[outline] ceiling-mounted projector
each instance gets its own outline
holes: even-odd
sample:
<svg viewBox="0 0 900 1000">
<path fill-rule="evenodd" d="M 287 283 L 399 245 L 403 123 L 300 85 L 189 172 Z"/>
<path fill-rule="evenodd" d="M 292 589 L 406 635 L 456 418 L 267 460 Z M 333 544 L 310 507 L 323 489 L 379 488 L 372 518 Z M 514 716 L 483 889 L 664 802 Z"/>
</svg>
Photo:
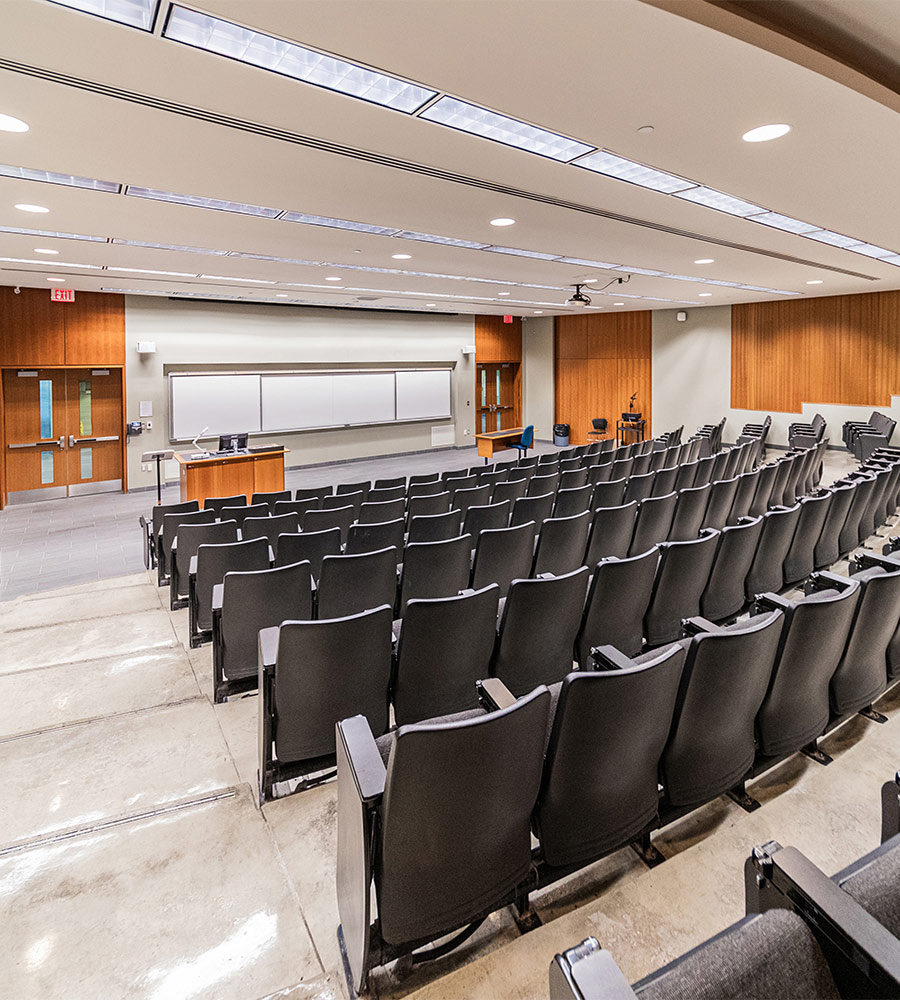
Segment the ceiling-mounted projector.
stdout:
<svg viewBox="0 0 900 1000">
<path fill-rule="evenodd" d="M 566 300 L 565 306 L 574 306 L 583 308 L 591 305 L 591 298 L 583 292 L 584 284 L 576 284 L 574 285 L 575 291 L 571 297 Z"/>
</svg>

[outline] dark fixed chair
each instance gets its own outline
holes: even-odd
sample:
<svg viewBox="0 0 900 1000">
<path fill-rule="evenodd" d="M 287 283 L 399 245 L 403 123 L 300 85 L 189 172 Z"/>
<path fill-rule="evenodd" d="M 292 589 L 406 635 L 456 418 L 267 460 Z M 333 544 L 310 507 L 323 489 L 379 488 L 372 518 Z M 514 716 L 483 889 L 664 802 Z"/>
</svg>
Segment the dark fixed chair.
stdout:
<svg viewBox="0 0 900 1000">
<path fill-rule="evenodd" d="M 830 491 L 817 496 L 805 496 L 799 501 L 800 509 L 796 528 L 784 561 L 783 568 L 784 586 L 794 584 L 807 577 L 814 571 L 814 554 L 832 499 Z"/>
<path fill-rule="evenodd" d="M 693 485 L 695 487 L 699 487 L 711 482 L 712 477 L 713 467 L 715 460 L 715 456 L 707 456 L 696 461 L 696 468 Z"/>
<path fill-rule="evenodd" d="M 274 551 L 279 534 L 296 533 L 300 531 L 300 517 L 295 513 L 284 513 L 276 516 L 247 518 L 244 522 L 241 529 L 241 536 L 244 541 L 260 538 L 266 538 Z"/>
<path fill-rule="evenodd" d="M 741 518 L 751 516 L 750 511 L 757 488 L 758 473 L 754 472 L 744 472 L 737 477 L 738 483 L 731 509 L 726 522 L 729 525 L 737 524 Z"/>
<path fill-rule="evenodd" d="M 868 426 L 859 428 L 851 435 L 849 446 L 854 455 L 861 461 L 867 460 L 872 453 L 879 448 L 889 446 L 897 422 L 883 414 L 877 413 L 872 417 Z"/>
<path fill-rule="evenodd" d="M 169 504 L 158 504 L 153 508 L 149 519 L 142 514 L 139 518 L 142 534 L 144 565 L 148 570 L 157 567 L 157 545 L 160 539 L 163 522 L 163 517 L 167 514 L 176 514 L 193 513 L 199 511 L 199 504 L 196 499 L 188 502 Z"/>
<path fill-rule="evenodd" d="M 258 632 L 262 629 L 276 626 L 287 620 L 312 620 L 312 596 L 310 566 L 305 561 L 286 566 L 252 571 L 228 571 L 220 584 L 214 586 L 212 600 L 213 673 L 213 696 L 216 703 L 226 701 L 229 696 L 256 689 L 258 684 Z"/>
<path fill-rule="evenodd" d="M 224 507 L 219 512 L 219 519 L 222 521 L 231 520 L 236 522 L 238 528 L 242 528 L 245 520 L 249 518 L 269 517 L 269 507 L 267 503 L 260 503 L 262 504 Z"/>
<path fill-rule="evenodd" d="M 366 500 L 372 486 L 371 481 L 361 481 L 361 482 L 338 484 L 335 488 L 336 495 L 363 493 L 363 500 Z"/>
<path fill-rule="evenodd" d="M 407 523 L 410 524 L 414 516 L 441 514 L 447 513 L 451 509 L 450 492 L 443 492 L 438 494 L 412 497 L 407 504 Z"/>
<path fill-rule="evenodd" d="M 470 475 L 450 476 L 445 479 L 445 486 L 452 496 L 457 492 L 476 488 L 478 485 L 478 478 L 476 474 Z"/>
<path fill-rule="evenodd" d="M 591 423 L 591 430 L 587 432 L 587 437 L 596 440 L 603 439 L 607 437 L 609 433 L 609 426 L 607 418 L 592 418 Z"/>
<path fill-rule="evenodd" d="M 671 528 L 678 496 L 674 492 L 666 496 L 650 498 L 640 503 L 634 529 L 634 533 L 628 551 L 628 555 L 636 555 L 647 550 L 667 538 Z"/>
<path fill-rule="evenodd" d="M 498 503 L 506 501 L 513 503 L 518 499 L 525 496 L 528 485 L 528 479 L 517 479 L 500 482 L 494 485 L 492 493 L 492 503 Z"/>
<path fill-rule="evenodd" d="M 744 455 L 743 446 L 736 446 L 731 448 L 725 453 L 726 457 L 726 461 L 722 472 L 721 479 L 726 480 L 734 478 L 738 475 L 738 469 L 741 464 Z"/>
<path fill-rule="evenodd" d="M 726 480 L 714 480 L 711 484 L 709 497 L 703 521 L 702 527 L 720 530 L 726 525 L 734 500 L 738 485 L 738 478 L 733 478 Z"/>
<path fill-rule="evenodd" d="M 680 542 L 664 542 L 659 545 L 660 556 L 652 597 L 645 616 L 645 636 L 648 646 L 658 646 L 682 638 L 682 619 L 699 616 L 701 598 L 709 578 L 717 547 L 719 532 L 713 529 L 703 529 L 699 538 Z"/>
<path fill-rule="evenodd" d="M 838 547 L 841 556 L 845 556 L 863 541 L 859 531 L 862 516 L 868 503 L 875 484 L 874 476 L 861 476 L 855 480 L 856 488 L 849 508 L 838 538 Z"/>
<path fill-rule="evenodd" d="M 800 504 L 787 508 L 775 508 L 763 516 L 763 525 L 754 558 L 745 581 L 745 594 L 748 601 L 752 601 L 756 594 L 780 591 L 784 585 L 784 561 L 788 553 L 800 514 Z"/>
<path fill-rule="evenodd" d="M 658 818 L 658 765 L 669 734 L 685 656 L 684 646 L 674 645 L 632 661 L 611 646 L 602 647 L 597 656 L 604 669 L 594 672 L 572 672 L 561 683 L 552 723 L 540 795 L 534 817 L 535 832 L 540 844 L 540 859 L 551 868 L 564 869 L 587 864 L 641 836 Z"/>
<path fill-rule="evenodd" d="M 747 515 L 753 517 L 762 516 L 768 511 L 776 478 L 779 468 L 776 464 L 761 466 L 757 473 L 757 486 Z"/>
<path fill-rule="evenodd" d="M 598 464 L 590 467 L 588 471 L 588 483 L 595 486 L 600 483 L 609 481 L 612 468 L 612 463 L 608 463 Z M 622 488 L 624 492 L 624 480 L 622 480 L 623 485 Z"/>
<path fill-rule="evenodd" d="M 634 459 L 629 457 L 617 460 L 613 463 L 613 467 L 610 474 L 610 480 L 626 479 L 631 476 L 634 462 Z"/>
<path fill-rule="evenodd" d="M 649 452 L 638 455 L 636 455 L 633 462 L 631 476 L 644 475 L 651 471 L 652 454 Z"/>
<path fill-rule="evenodd" d="M 585 486 L 588 481 L 588 472 L 586 468 L 579 468 L 567 471 L 561 471 L 558 486 L 558 490 L 567 490 Z"/>
<path fill-rule="evenodd" d="M 268 505 L 270 513 L 274 513 L 274 506 L 277 501 L 291 501 L 293 497 L 291 490 L 283 490 L 281 491 L 253 493 L 250 502 L 250 506 L 255 506 L 260 504 L 264 504 Z"/>
<path fill-rule="evenodd" d="M 718 452 L 712 456 L 713 462 L 711 469 L 710 481 L 713 482 L 726 479 L 726 471 L 729 464 L 729 458 L 730 452 Z"/>
<path fill-rule="evenodd" d="M 479 486 L 489 485 L 492 491 L 496 485 L 509 479 L 511 470 L 511 465 L 507 462 L 507 467 L 503 468 L 493 469 L 490 467 L 480 469 L 477 475 L 477 481 Z"/>
<path fill-rule="evenodd" d="M 408 484 L 410 488 L 423 484 L 434 483 L 439 481 L 439 473 L 435 472 L 434 473 L 409 475 Z"/>
<path fill-rule="evenodd" d="M 877 520 L 877 512 L 891 477 L 891 468 L 882 468 L 874 471 L 875 481 L 860 519 L 859 528 L 860 543 L 875 533 L 876 528 L 882 523 Z"/>
<path fill-rule="evenodd" d="M 693 634 L 688 651 L 671 735 L 662 759 L 661 774 L 665 807 L 677 810 L 699 806 L 726 792 L 740 788 L 754 761 L 755 751 L 754 722 L 767 691 L 784 619 L 781 611 L 775 611 L 726 627 L 718 627 L 702 619 L 693 619 L 685 623 L 689 633 Z"/>
<path fill-rule="evenodd" d="M 402 500 L 405 506 L 406 495 L 406 486 L 396 486 L 370 490 L 367 496 L 366 503 L 371 504 L 398 500 Z"/>
<path fill-rule="evenodd" d="M 790 457 L 784 457 L 777 460 L 774 464 L 776 470 L 768 505 L 770 509 L 776 507 L 785 505 L 785 491 L 792 472 L 792 462 Z"/>
<path fill-rule="evenodd" d="M 320 501 L 316 498 L 310 498 L 305 500 L 280 500 L 275 502 L 273 509 L 273 515 L 277 517 L 286 514 L 295 514 L 301 523 L 306 511 L 312 509 L 319 509 L 320 505 Z"/>
<path fill-rule="evenodd" d="M 803 472 L 811 456 L 809 452 L 788 457 L 789 470 L 781 497 L 781 505 L 790 506 L 797 502 L 798 498 L 801 494 L 800 485 L 803 479 Z"/>
<path fill-rule="evenodd" d="M 639 655 L 643 644 L 643 621 L 652 595 L 659 555 L 654 548 L 637 556 L 626 558 L 607 557 L 595 565 L 582 620 L 576 641 L 576 656 L 582 669 L 588 669 L 592 648 L 611 645 L 629 657 Z"/>
<path fill-rule="evenodd" d="M 332 495 L 334 491 L 333 486 L 329 486 L 310 488 L 301 488 L 296 490 L 294 496 L 294 500 L 299 501 L 314 500 L 318 500 L 320 505 L 325 496 Z"/>
<path fill-rule="evenodd" d="M 213 511 L 217 519 L 232 519 L 230 518 L 224 518 L 220 515 L 224 508 L 228 508 L 244 506 L 248 505 L 246 494 L 238 494 L 233 496 L 221 497 L 209 497 L 204 500 L 203 505 L 203 509 L 209 511 Z"/>
<path fill-rule="evenodd" d="M 588 484 L 577 488 L 560 490 L 557 494 L 553 512 L 553 517 L 569 517 L 590 510 L 594 487 Z"/>
<path fill-rule="evenodd" d="M 528 425 L 524 429 L 519 441 L 512 444 L 511 447 L 517 450 L 524 457 L 527 455 L 528 449 L 532 447 L 534 436 L 534 429 L 533 425 Z"/>
<path fill-rule="evenodd" d="M 535 685 L 559 681 L 572 670 L 575 640 L 581 621 L 588 580 L 588 569 L 583 567 L 562 576 L 512 581 L 502 613 L 496 650 L 490 670 L 517 696 L 530 691 Z"/>
<path fill-rule="evenodd" d="M 651 495 L 656 496 L 667 495 L 675 490 L 675 482 L 677 478 L 679 470 L 679 466 L 663 467 L 655 473 L 655 478 Z"/>
<path fill-rule="evenodd" d="M 537 464 L 539 468 L 550 465 L 556 466 L 558 467 L 559 459 L 559 452 L 552 453 L 545 453 L 537 457 Z"/>
<path fill-rule="evenodd" d="M 350 527 L 344 551 L 348 555 L 355 555 L 378 551 L 384 548 L 395 547 L 398 562 L 405 543 L 405 519 L 399 518 L 392 521 L 382 522 L 371 524 L 355 524 Z M 329 555 L 340 555 L 339 551 L 325 553 Z"/>
<path fill-rule="evenodd" d="M 284 566 L 303 561 L 308 562 L 313 580 L 317 581 L 320 575 L 322 562 L 325 556 L 341 554 L 341 533 L 338 527 L 317 531 L 306 531 L 296 534 L 286 534 L 279 537 L 275 548 L 276 558 L 276 566 Z"/>
<path fill-rule="evenodd" d="M 354 715 L 364 715 L 373 733 L 383 734 L 389 725 L 389 689 L 391 674 L 392 623 L 390 606 L 384 606 L 349 617 L 311 621 L 285 621 L 278 627 L 262 629 L 259 634 L 259 804 L 274 796 L 274 784 L 294 778 L 319 775 L 319 780 L 333 776 L 335 763 L 335 724 Z"/>
<path fill-rule="evenodd" d="M 472 506 L 487 506 L 491 501 L 493 486 L 488 483 L 474 488 L 460 490 L 452 492 L 451 509 L 457 510 L 463 518 Z"/>
<path fill-rule="evenodd" d="M 345 543 L 350 526 L 357 519 L 353 506 L 347 506 L 334 509 L 309 510 L 304 516 L 302 527 L 304 533 L 318 533 L 334 528 L 339 528 L 341 541 Z"/>
<path fill-rule="evenodd" d="M 469 535 L 461 535 L 450 540 L 434 542 L 411 543 L 406 546 L 403 556 L 399 595 L 399 617 L 403 616 L 408 601 L 414 598 L 434 598 L 455 596 L 468 586 L 471 567 L 471 551 L 472 541 Z"/>
<path fill-rule="evenodd" d="M 264 537 L 238 542 L 200 544 L 190 564 L 189 581 L 189 640 L 191 648 L 196 648 L 206 642 L 212 641 L 212 600 L 214 587 L 220 584 L 228 571 L 250 571 L 267 569 L 270 565 L 270 552 L 268 540 Z"/>
<path fill-rule="evenodd" d="M 551 516 L 555 498 L 555 493 L 548 493 L 541 496 L 528 496 L 517 499 L 514 504 L 510 524 L 514 527 L 524 523 L 533 522 L 538 526 L 538 531 L 543 521 Z"/>
<path fill-rule="evenodd" d="M 470 535 L 476 545 L 478 537 L 482 531 L 492 529 L 499 529 L 508 527 L 511 510 L 511 505 L 509 501 L 503 501 L 481 506 L 470 506 L 466 512 L 461 533 Z"/>
<path fill-rule="evenodd" d="M 478 590 L 494 582 L 499 586 L 501 599 L 507 596 L 511 582 L 516 579 L 527 578 L 533 565 L 534 553 L 535 525 L 533 521 L 507 528 L 483 530 L 476 540 L 475 552 L 471 577 L 471 586 Z"/>
<path fill-rule="evenodd" d="M 559 487 L 560 476 L 557 472 L 550 474 L 540 474 L 536 475 L 530 479 L 526 491 L 526 497 L 540 496 L 550 493 L 555 494 Z"/>
<path fill-rule="evenodd" d="M 316 593 L 316 617 L 320 619 L 343 618 L 387 604 L 393 607 L 396 598 L 398 553 L 394 547 L 387 547 L 373 552 L 347 555 L 328 555 L 323 558 Z"/>
<path fill-rule="evenodd" d="M 763 518 L 743 518 L 738 524 L 725 527 L 720 533 L 716 554 L 705 590 L 701 598 L 700 615 L 715 622 L 731 618 L 739 614 L 746 604 L 745 581 L 755 555 L 763 525 Z"/>
<path fill-rule="evenodd" d="M 162 525 L 159 532 L 156 545 L 157 561 L 157 584 L 161 587 L 169 584 L 172 564 L 172 557 L 171 550 L 177 536 L 178 527 L 183 524 L 209 524 L 215 522 L 215 510 L 195 510 L 186 512 L 175 512 L 162 515 Z"/>
<path fill-rule="evenodd" d="M 365 494 L 360 491 L 355 493 L 345 493 L 325 497 L 322 502 L 322 511 L 345 509 L 349 507 L 353 512 L 353 520 L 357 518 L 362 505 L 365 501 Z"/>
<path fill-rule="evenodd" d="M 462 512 L 458 510 L 452 510 L 446 513 L 426 515 L 416 515 L 410 519 L 407 542 L 425 542 L 440 541 L 453 538 L 459 535 L 462 523 Z"/>
<path fill-rule="evenodd" d="M 855 493 L 856 487 L 850 484 L 839 484 L 829 488 L 832 498 L 818 539 L 814 547 L 814 569 L 819 570 L 831 565 L 840 559 L 839 538 Z"/>
<path fill-rule="evenodd" d="M 678 493 L 674 514 L 668 536 L 668 541 L 686 541 L 699 537 L 711 490 L 710 483 L 701 487 L 687 488 Z"/>
<path fill-rule="evenodd" d="M 551 695 L 543 686 L 502 710 L 467 718 L 400 727 L 377 745 L 365 718 L 346 718 L 338 724 L 337 893 L 340 922 L 338 933 L 348 962 L 350 983 L 358 993 L 366 990 L 369 970 L 480 919 L 487 913 L 520 897 L 520 885 L 531 870 L 530 822 L 540 786 Z M 371 922 L 372 884 L 378 899 L 378 921 Z M 422 844 L 435 845 L 423 852 Z"/>
<path fill-rule="evenodd" d="M 432 496 L 443 493 L 447 491 L 447 484 L 435 478 L 432 482 L 414 483 L 410 482 L 406 495 L 408 500 L 420 497 Z"/>
<path fill-rule="evenodd" d="M 362 503 L 358 513 L 357 520 L 358 524 L 369 524 L 382 523 L 405 518 L 406 512 L 406 501 L 402 498 L 391 500 Z"/>
<path fill-rule="evenodd" d="M 596 509 L 593 513 L 590 534 L 584 563 L 593 568 L 601 559 L 608 557 L 626 558 L 632 536 L 638 507 L 636 501 L 632 503 L 615 507 L 603 507 Z"/>
<path fill-rule="evenodd" d="M 210 523 L 182 523 L 178 528 L 170 553 L 170 610 L 176 610 L 188 606 L 191 564 L 201 544 L 216 545 L 238 542 L 237 523 L 230 520 Z M 190 515 L 177 515 L 182 517 Z"/>
<path fill-rule="evenodd" d="M 373 484 L 372 488 L 378 490 L 396 488 L 400 487 L 405 490 L 407 481 L 405 475 L 400 477 L 376 479 Z"/>
<path fill-rule="evenodd" d="M 495 583 L 454 597 L 411 600 L 407 605 L 398 641 L 393 686 L 394 723 L 399 726 L 479 707 L 475 682 L 487 676 L 495 643 L 500 590 Z"/>
<path fill-rule="evenodd" d="M 803 748 L 823 759 L 816 747 L 817 738 L 824 733 L 829 720 L 829 682 L 841 659 L 854 617 L 860 590 L 858 582 L 845 580 L 846 586 L 821 590 L 794 602 L 774 594 L 760 594 L 753 609 L 757 613 L 779 610 L 784 614 L 784 625 L 769 689 L 757 715 L 756 723 L 758 746 L 756 771 L 764 770 L 768 762 L 774 762 Z"/>
<path fill-rule="evenodd" d="M 896 462 L 884 467 L 887 473 L 884 488 L 880 493 L 874 512 L 874 529 L 885 524 L 890 516 L 894 514 L 896 507 L 895 499 L 897 490 L 897 484 L 900 479 L 900 462 Z"/>
<path fill-rule="evenodd" d="M 657 474 L 656 472 L 650 472 L 643 475 L 632 475 L 627 479 L 623 499 L 624 503 L 635 501 L 640 502 L 650 497 L 653 492 L 655 479 Z"/>
<path fill-rule="evenodd" d="M 601 481 L 595 484 L 591 507 L 595 509 L 602 507 L 615 507 L 623 505 L 627 480 L 623 479 Z"/>
<path fill-rule="evenodd" d="M 534 562 L 533 575 L 548 573 L 559 575 L 570 572 L 582 565 L 587 546 L 588 534 L 591 524 L 591 513 L 585 510 L 581 513 L 567 517 L 549 518 L 543 522 L 538 539 Z"/>
</svg>

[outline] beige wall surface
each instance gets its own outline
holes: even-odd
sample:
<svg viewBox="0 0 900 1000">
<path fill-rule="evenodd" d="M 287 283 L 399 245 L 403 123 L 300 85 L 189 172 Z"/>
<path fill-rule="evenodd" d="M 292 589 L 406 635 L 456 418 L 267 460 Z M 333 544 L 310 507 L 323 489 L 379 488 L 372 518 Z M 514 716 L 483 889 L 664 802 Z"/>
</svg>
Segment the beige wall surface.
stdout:
<svg viewBox="0 0 900 1000">
<path fill-rule="evenodd" d="M 543 440 L 552 440 L 554 417 L 554 317 L 527 318 L 523 323 L 523 373 L 522 377 L 523 395 L 522 417 L 524 425 L 533 424 L 535 429 L 535 438 Z"/>
</svg>

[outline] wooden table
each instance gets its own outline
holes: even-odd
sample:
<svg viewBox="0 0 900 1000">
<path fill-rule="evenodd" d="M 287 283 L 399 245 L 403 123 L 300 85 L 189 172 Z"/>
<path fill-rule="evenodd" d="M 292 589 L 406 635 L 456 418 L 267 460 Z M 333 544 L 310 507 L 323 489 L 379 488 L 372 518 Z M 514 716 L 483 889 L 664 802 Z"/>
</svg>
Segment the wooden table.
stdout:
<svg viewBox="0 0 900 1000">
<path fill-rule="evenodd" d="M 253 492 L 273 492 L 284 490 L 284 457 L 289 451 L 280 445 L 273 445 L 271 450 L 193 457 L 198 453 L 176 453 L 175 458 L 179 465 L 181 501 L 197 500 L 204 502 L 208 497 L 229 496 L 245 494 L 249 501 Z"/>
<path fill-rule="evenodd" d="M 478 455 L 485 458 L 485 461 L 491 460 L 496 452 L 509 449 L 513 443 L 518 443 L 525 428 L 519 427 L 499 431 L 475 434 L 478 448 Z"/>
</svg>

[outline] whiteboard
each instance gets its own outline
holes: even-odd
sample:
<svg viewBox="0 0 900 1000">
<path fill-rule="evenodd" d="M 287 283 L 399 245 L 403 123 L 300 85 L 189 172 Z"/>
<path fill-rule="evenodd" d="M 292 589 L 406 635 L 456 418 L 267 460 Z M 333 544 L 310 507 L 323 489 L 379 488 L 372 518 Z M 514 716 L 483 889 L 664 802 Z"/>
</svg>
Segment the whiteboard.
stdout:
<svg viewBox="0 0 900 1000">
<path fill-rule="evenodd" d="M 262 402 L 262 429 L 266 432 L 329 426 L 334 424 L 333 386 L 334 376 L 330 375 L 297 375 L 263 376 L 261 384 Z"/>
<path fill-rule="evenodd" d="M 396 420 L 404 420 L 451 417 L 451 386 L 449 370 L 435 370 L 433 371 L 396 371 Z"/>
<path fill-rule="evenodd" d="M 260 414 L 260 374 L 185 375 L 171 374 L 170 379 L 170 416 L 172 440 L 191 440 L 208 426 L 207 436 L 247 431 L 252 433 L 261 431 Z"/>
<path fill-rule="evenodd" d="M 333 423 L 338 424 L 362 424 L 395 421 L 395 373 L 391 371 L 382 373 L 338 374 L 334 376 L 334 400 Z"/>
</svg>

